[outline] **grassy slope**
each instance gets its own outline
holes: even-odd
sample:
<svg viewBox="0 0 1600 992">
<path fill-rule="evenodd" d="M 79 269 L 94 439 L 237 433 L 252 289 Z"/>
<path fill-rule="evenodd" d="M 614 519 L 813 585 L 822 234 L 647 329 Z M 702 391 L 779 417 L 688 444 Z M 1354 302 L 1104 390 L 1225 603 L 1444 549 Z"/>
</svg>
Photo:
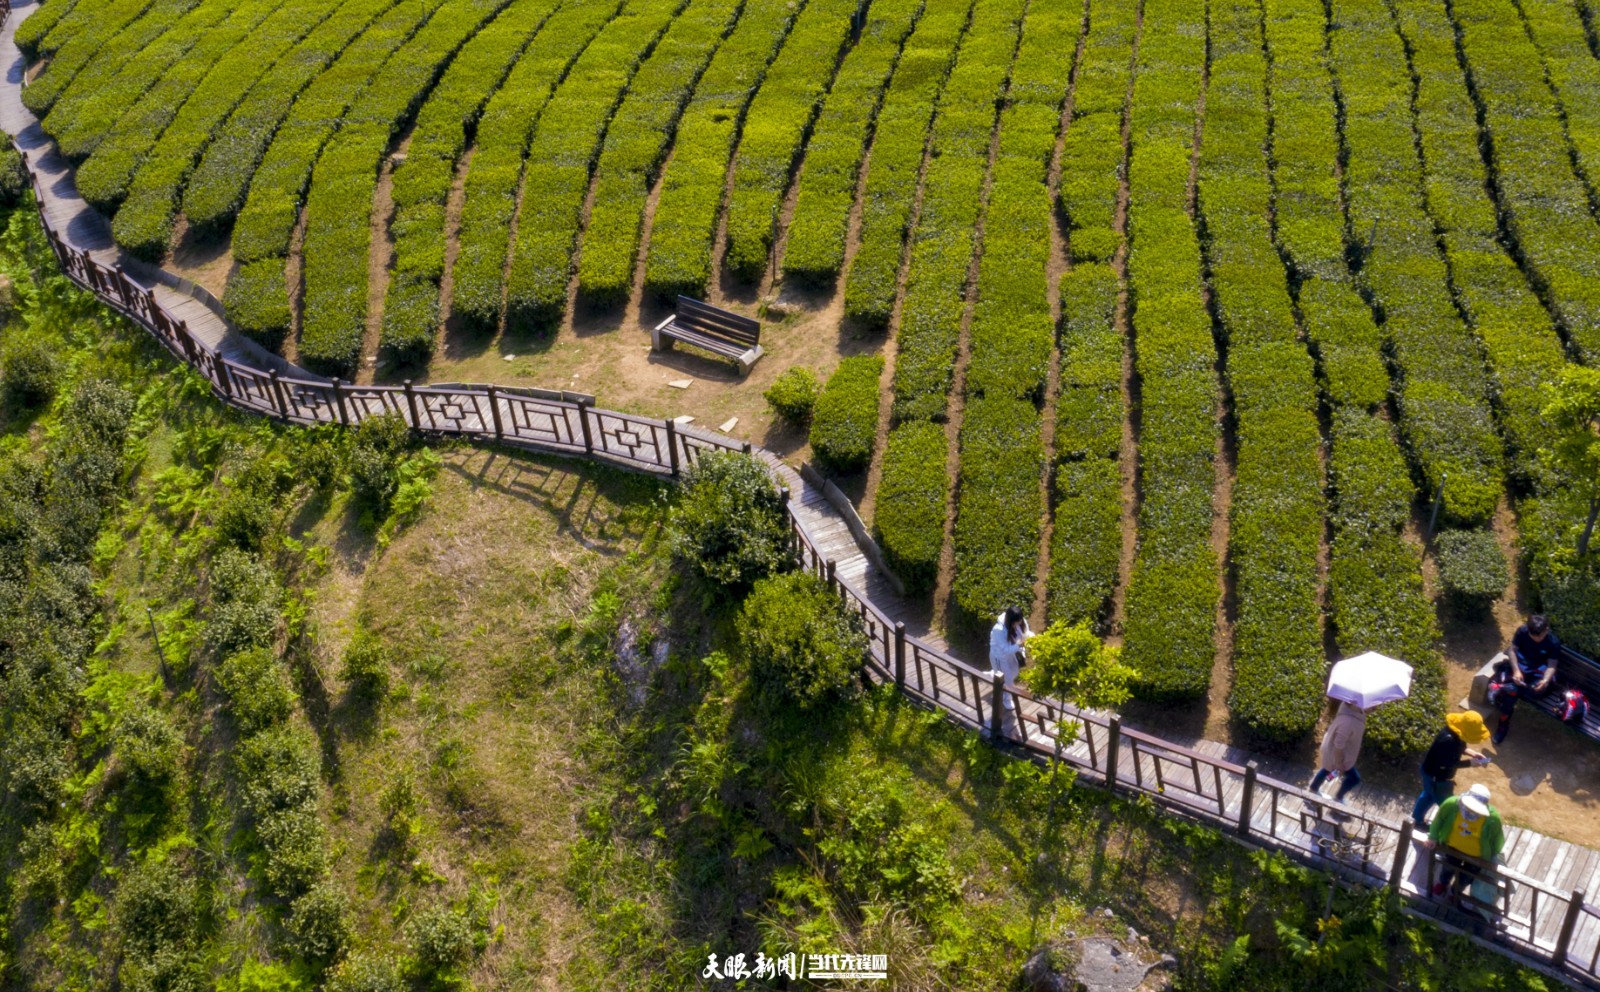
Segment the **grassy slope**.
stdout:
<svg viewBox="0 0 1600 992">
<path fill-rule="evenodd" d="M 741 666 L 713 653 L 731 640 L 731 611 L 676 580 L 663 535 L 667 493 L 655 482 L 601 468 L 467 448 L 448 450 L 420 517 L 380 542 L 341 487 L 296 486 L 277 504 L 269 556 L 289 588 L 279 649 L 297 674 L 301 700 L 291 720 L 319 735 L 332 876 L 352 912 L 355 948 L 409 961 L 408 920 L 442 902 L 469 908 L 483 939 L 465 974 L 475 988 L 698 989 L 706 953 L 813 951 L 888 953 L 897 988 L 1008 988 L 1030 949 L 1048 938 L 1132 924 L 1177 955 L 1189 988 L 1361 987 L 1375 975 L 1448 987 L 1538 988 L 1531 975 L 1401 918 L 1380 900 L 1340 896 L 1328 949 L 1293 953 L 1297 934 L 1311 933 L 1326 891 L 1320 879 L 1236 847 L 1216 833 L 1158 818 L 1151 807 L 1074 788 L 1060 799 L 1057 834 L 1042 830 L 1050 790 L 1042 773 L 887 695 L 864 698 L 823 720 L 763 720 L 747 699 Z M 118 956 L 117 876 L 131 861 L 167 844 L 201 882 L 212 903 L 199 937 L 204 968 L 229 988 L 248 962 L 265 988 L 310 988 L 316 974 L 282 947 L 282 907 L 260 894 L 251 832 L 240 823 L 227 764 L 235 733 L 221 713 L 200 634 L 218 511 L 250 465 L 282 457 L 298 472 L 318 438 L 228 414 L 124 323 L 97 319 L 81 302 L 49 302 L 38 319 L 8 325 L 3 337 L 47 335 L 75 365 L 144 385 L 127 501 L 108 519 L 95 560 L 105 612 L 92 670 L 100 687 L 130 684 L 177 720 L 189 745 L 170 817 L 145 834 L 130 831 L 109 790 L 73 809 L 72 824 L 104 830 L 104 841 L 71 847 L 56 909 L 7 897 L 0 987 L 109 988 Z M 389 692 L 375 704 L 350 694 L 340 675 L 339 657 L 358 626 L 388 646 Z M 413 783 L 417 801 L 400 822 L 379 807 L 398 780 Z M 147 604 L 157 615 L 169 669 L 159 667 L 144 617 Z M 49 414 L 5 423 L 12 436 L 50 431 Z M 1250 955 L 1223 953 L 1248 933 Z M 1118 923 L 1091 911 L 1110 905 Z"/>
</svg>

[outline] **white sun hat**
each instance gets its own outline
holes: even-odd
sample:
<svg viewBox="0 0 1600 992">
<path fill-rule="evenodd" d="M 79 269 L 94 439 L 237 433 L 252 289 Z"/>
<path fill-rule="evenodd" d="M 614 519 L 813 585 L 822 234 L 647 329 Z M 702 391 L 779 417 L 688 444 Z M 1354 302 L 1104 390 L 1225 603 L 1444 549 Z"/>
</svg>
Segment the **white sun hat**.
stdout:
<svg viewBox="0 0 1600 992">
<path fill-rule="evenodd" d="M 1487 816 L 1489 812 L 1490 791 L 1486 785 L 1480 783 L 1472 786 L 1462 799 L 1462 804 L 1476 815 Z"/>
</svg>

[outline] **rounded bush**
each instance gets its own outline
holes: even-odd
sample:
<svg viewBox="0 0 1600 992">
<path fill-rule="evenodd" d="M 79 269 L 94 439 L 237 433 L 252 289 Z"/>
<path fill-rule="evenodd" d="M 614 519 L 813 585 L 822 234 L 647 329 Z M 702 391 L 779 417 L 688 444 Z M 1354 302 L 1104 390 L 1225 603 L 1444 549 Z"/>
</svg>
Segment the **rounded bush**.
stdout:
<svg viewBox="0 0 1600 992">
<path fill-rule="evenodd" d="M 377 517 L 385 518 L 400 483 L 399 463 L 413 443 L 410 428 L 399 414 L 386 414 L 363 420 L 354 432 L 349 459 L 352 490 L 357 499 L 370 507 Z"/>
<path fill-rule="evenodd" d="M 169 717 L 148 706 L 138 706 L 128 711 L 117 724 L 114 741 L 114 749 L 132 785 L 139 789 L 157 791 L 164 789 L 178 774 L 184 741 Z"/>
<path fill-rule="evenodd" d="M 819 382 L 815 373 L 809 367 L 795 366 L 782 373 L 763 394 L 768 404 L 779 418 L 793 425 L 801 425 L 809 421 L 820 392 Z"/>
<path fill-rule="evenodd" d="M 875 445 L 878 421 L 879 384 L 884 364 L 882 355 L 846 357 L 831 376 L 816 404 L 809 440 L 818 461 L 835 472 L 846 473 L 863 470 L 871 460 Z"/>
<path fill-rule="evenodd" d="M 34 408 L 44 405 L 54 396 L 59 384 L 62 369 L 61 363 L 46 344 L 32 339 L 15 340 L 6 351 L 0 369 L 0 376 L 7 401 L 23 408 Z"/>
<path fill-rule="evenodd" d="M 737 623 L 741 648 L 751 665 L 753 676 L 770 696 L 806 708 L 840 699 L 852 687 L 868 646 L 859 617 L 847 611 L 823 581 L 806 573 L 792 573 L 759 580 L 745 601 Z"/>
<path fill-rule="evenodd" d="M 436 978 L 447 975 L 468 962 L 475 951 L 475 938 L 471 922 L 463 912 L 438 905 L 413 918 L 407 927 L 407 935 L 420 970 L 424 976 Z"/>
<path fill-rule="evenodd" d="M 391 961 L 374 956 L 360 955 L 346 960 L 332 973 L 325 987 L 328 992 L 404 992 L 409 987 Z"/>
<path fill-rule="evenodd" d="M 714 452 L 703 455 L 686 474 L 683 492 L 671 515 L 672 538 L 675 554 L 708 581 L 734 592 L 746 590 L 758 579 L 793 567 L 794 559 L 789 546 L 789 528 L 782 493 L 763 465 L 751 456 L 730 452 Z"/>
<path fill-rule="evenodd" d="M 171 859 L 136 865 L 126 872 L 118 888 L 113 919 L 124 948 L 148 958 L 163 949 L 185 946 L 193 939 L 198 922 L 197 891 L 193 879 L 186 877 Z"/>
<path fill-rule="evenodd" d="M 1506 560 L 1492 530 L 1452 530 L 1439 534 L 1435 556 L 1440 581 L 1452 605 L 1468 610 L 1483 610 L 1503 594 L 1509 579 Z"/>
<path fill-rule="evenodd" d="M 288 920 L 288 928 L 293 949 L 304 958 L 324 965 L 335 960 L 343 954 L 351 933 L 345 898 L 342 892 L 331 883 L 325 882 L 313 887 L 292 904 Z"/>
<path fill-rule="evenodd" d="M 218 667 L 216 675 L 218 683 L 228 698 L 230 713 L 242 733 L 252 734 L 284 721 L 291 713 L 296 697 L 286 666 L 276 658 L 270 649 L 259 647 L 233 654 Z"/>
<path fill-rule="evenodd" d="M 343 657 L 342 676 L 356 695 L 371 699 L 380 698 L 386 693 L 389 681 L 390 653 L 380 639 L 365 630 L 359 630 L 346 648 Z"/>
</svg>

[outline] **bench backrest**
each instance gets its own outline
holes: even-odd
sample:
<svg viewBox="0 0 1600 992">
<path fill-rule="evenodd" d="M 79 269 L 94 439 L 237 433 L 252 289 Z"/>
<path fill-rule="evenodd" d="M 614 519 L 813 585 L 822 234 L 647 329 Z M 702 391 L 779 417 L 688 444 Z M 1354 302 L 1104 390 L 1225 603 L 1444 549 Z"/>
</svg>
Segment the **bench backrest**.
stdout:
<svg viewBox="0 0 1600 992">
<path fill-rule="evenodd" d="M 754 320 L 710 305 L 698 300 L 679 295 L 677 301 L 674 324 L 709 336 L 721 338 L 747 346 L 754 346 L 759 343 L 760 324 Z"/>
<path fill-rule="evenodd" d="M 1558 680 L 1583 690 L 1593 698 L 1600 689 L 1600 664 L 1564 645 L 1561 650 L 1561 658 L 1556 667 Z"/>
</svg>

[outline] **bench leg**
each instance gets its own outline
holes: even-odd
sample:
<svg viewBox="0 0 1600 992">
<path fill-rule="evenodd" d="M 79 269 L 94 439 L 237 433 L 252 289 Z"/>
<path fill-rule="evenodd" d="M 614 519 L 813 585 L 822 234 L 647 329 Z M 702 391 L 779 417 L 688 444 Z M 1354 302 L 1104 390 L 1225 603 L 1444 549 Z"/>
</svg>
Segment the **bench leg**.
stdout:
<svg viewBox="0 0 1600 992">
<path fill-rule="evenodd" d="M 652 328 L 651 335 L 651 345 L 653 351 L 664 351 L 671 350 L 673 346 L 673 341 L 670 337 L 663 334 L 660 327 Z"/>
</svg>

